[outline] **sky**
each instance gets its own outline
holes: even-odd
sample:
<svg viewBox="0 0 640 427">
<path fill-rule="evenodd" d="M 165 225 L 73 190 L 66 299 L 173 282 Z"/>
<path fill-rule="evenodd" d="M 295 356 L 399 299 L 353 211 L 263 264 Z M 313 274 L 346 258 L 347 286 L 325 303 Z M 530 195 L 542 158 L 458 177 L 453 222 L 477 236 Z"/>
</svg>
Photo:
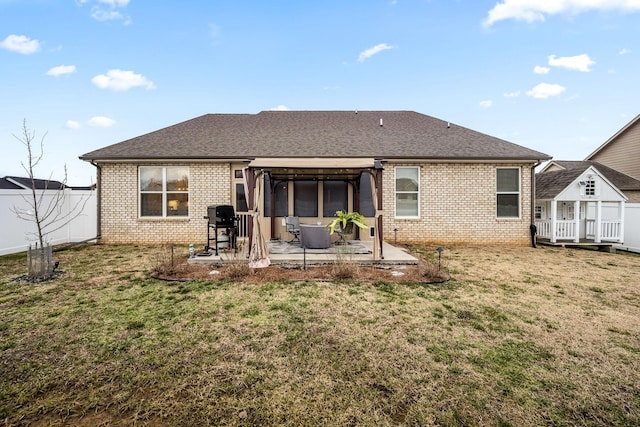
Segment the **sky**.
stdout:
<svg viewBox="0 0 640 427">
<path fill-rule="evenodd" d="M 35 170 L 36 177 L 63 180 L 66 167 L 69 185 L 88 185 L 95 182 L 95 167 L 78 159 L 82 154 L 208 113 L 256 113 L 267 110 L 413 110 L 545 153 L 558 160 L 582 160 L 640 113 L 640 0 L 362 0 L 272 1 L 70 0 L 0 0 L 0 142 L 2 149 L 0 176 L 25 176 L 26 148 L 21 142 L 25 122 L 38 155 L 42 146 L 42 159 Z"/>
</svg>

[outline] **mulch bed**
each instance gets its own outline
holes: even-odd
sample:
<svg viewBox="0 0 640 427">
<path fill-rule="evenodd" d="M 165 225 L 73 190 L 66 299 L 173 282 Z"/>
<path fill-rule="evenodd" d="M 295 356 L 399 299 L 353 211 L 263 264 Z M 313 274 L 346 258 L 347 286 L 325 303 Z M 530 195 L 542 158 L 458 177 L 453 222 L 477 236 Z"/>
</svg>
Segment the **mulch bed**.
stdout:
<svg viewBox="0 0 640 427">
<path fill-rule="evenodd" d="M 273 265 L 266 268 L 252 269 L 244 263 L 227 264 L 220 266 L 191 265 L 185 262 L 176 265 L 172 268 L 156 268 L 152 273 L 152 277 L 163 280 L 176 281 L 205 280 L 245 282 L 250 283 L 263 283 L 289 281 L 295 282 L 306 281 L 347 281 L 370 282 L 385 282 L 442 283 L 450 279 L 449 273 L 443 270 L 438 270 L 426 264 L 412 265 L 376 266 L 360 266 L 356 264 L 333 264 L 314 266 L 303 269 L 301 267 L 291 268 Z"/>
</svg>

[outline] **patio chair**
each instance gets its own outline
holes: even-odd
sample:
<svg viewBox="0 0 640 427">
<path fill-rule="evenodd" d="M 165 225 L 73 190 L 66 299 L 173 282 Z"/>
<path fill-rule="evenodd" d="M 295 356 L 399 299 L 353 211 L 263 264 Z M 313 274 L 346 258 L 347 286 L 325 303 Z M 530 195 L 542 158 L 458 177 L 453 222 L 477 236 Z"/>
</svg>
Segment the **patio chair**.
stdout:
<svg viewBox="0 0 640 427">
<path fill-rule="evenodd" d="M 291 243 L 295 241 L 300 242 L 300 230 L 299 217 L 295 216 L 287 216 L 285 220 L 286 231 L 294 236 L 292 239 L 287 242 Z"/>
</svg>

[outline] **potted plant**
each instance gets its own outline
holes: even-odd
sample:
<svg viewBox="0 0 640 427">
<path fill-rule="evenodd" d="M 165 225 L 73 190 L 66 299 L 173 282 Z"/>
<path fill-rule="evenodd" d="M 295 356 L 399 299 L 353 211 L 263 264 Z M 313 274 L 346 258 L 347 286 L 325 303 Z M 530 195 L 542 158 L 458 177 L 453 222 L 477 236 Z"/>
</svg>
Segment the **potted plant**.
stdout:
<svg viewBox="0 0 640 427">
<path fill-rule="evenodd" d="M 336 218 L 331 221 L 327 226 L 331 235 L 338 227 L 342 234 L 351 234 L 353 230 L 354 225 L 362 229 L 367 229 L 367 225 L 365 223 L 366 218 L 361 214 L 357 212 L 352 212 L 348 213 L 342 210 L 335 213 Z"/>
</svg>

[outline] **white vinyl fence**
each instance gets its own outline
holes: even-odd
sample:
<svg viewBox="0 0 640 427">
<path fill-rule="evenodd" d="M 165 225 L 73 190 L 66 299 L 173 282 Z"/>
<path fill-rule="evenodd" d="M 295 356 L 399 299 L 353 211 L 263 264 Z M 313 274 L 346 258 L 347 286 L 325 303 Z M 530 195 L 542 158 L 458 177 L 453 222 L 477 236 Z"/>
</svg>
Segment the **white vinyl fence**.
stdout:
<svg viewBox="0 0 640 427">
<path fill-rule="evenodd" d="M 622 248 L 631 251 L 640 253 L 640 203 L 626 203 L 625 207 L 624 238 Z"/>
<path fill-rule="evenodd" d="M 31 190 L 8 190 L 0 189 L 0 255 L 8 254 L 26 251 L 29 245 L 35 245 L 37 238 L 32 233 L 37 231 L 35 223 L 18 218 L 13 210 L 14 208 L 26 210 L 31 208 L 24 198 L 31 196 Z M 69 212 L 77 203 L 87 201 L 82 213 L 68 224 L 60 229 L 50 234 L 46 240 L 53 245 L 83 241 L 97 236 L 97 201 L 96 192 L 91 190 L 76 190 L 66 189 L 63 207 L 63 212 Z M 57 194 L 57 190 L 45 190 L 44 204 Z M 38 195 L 43 191 L 39 190 Z"/>
</svg>

